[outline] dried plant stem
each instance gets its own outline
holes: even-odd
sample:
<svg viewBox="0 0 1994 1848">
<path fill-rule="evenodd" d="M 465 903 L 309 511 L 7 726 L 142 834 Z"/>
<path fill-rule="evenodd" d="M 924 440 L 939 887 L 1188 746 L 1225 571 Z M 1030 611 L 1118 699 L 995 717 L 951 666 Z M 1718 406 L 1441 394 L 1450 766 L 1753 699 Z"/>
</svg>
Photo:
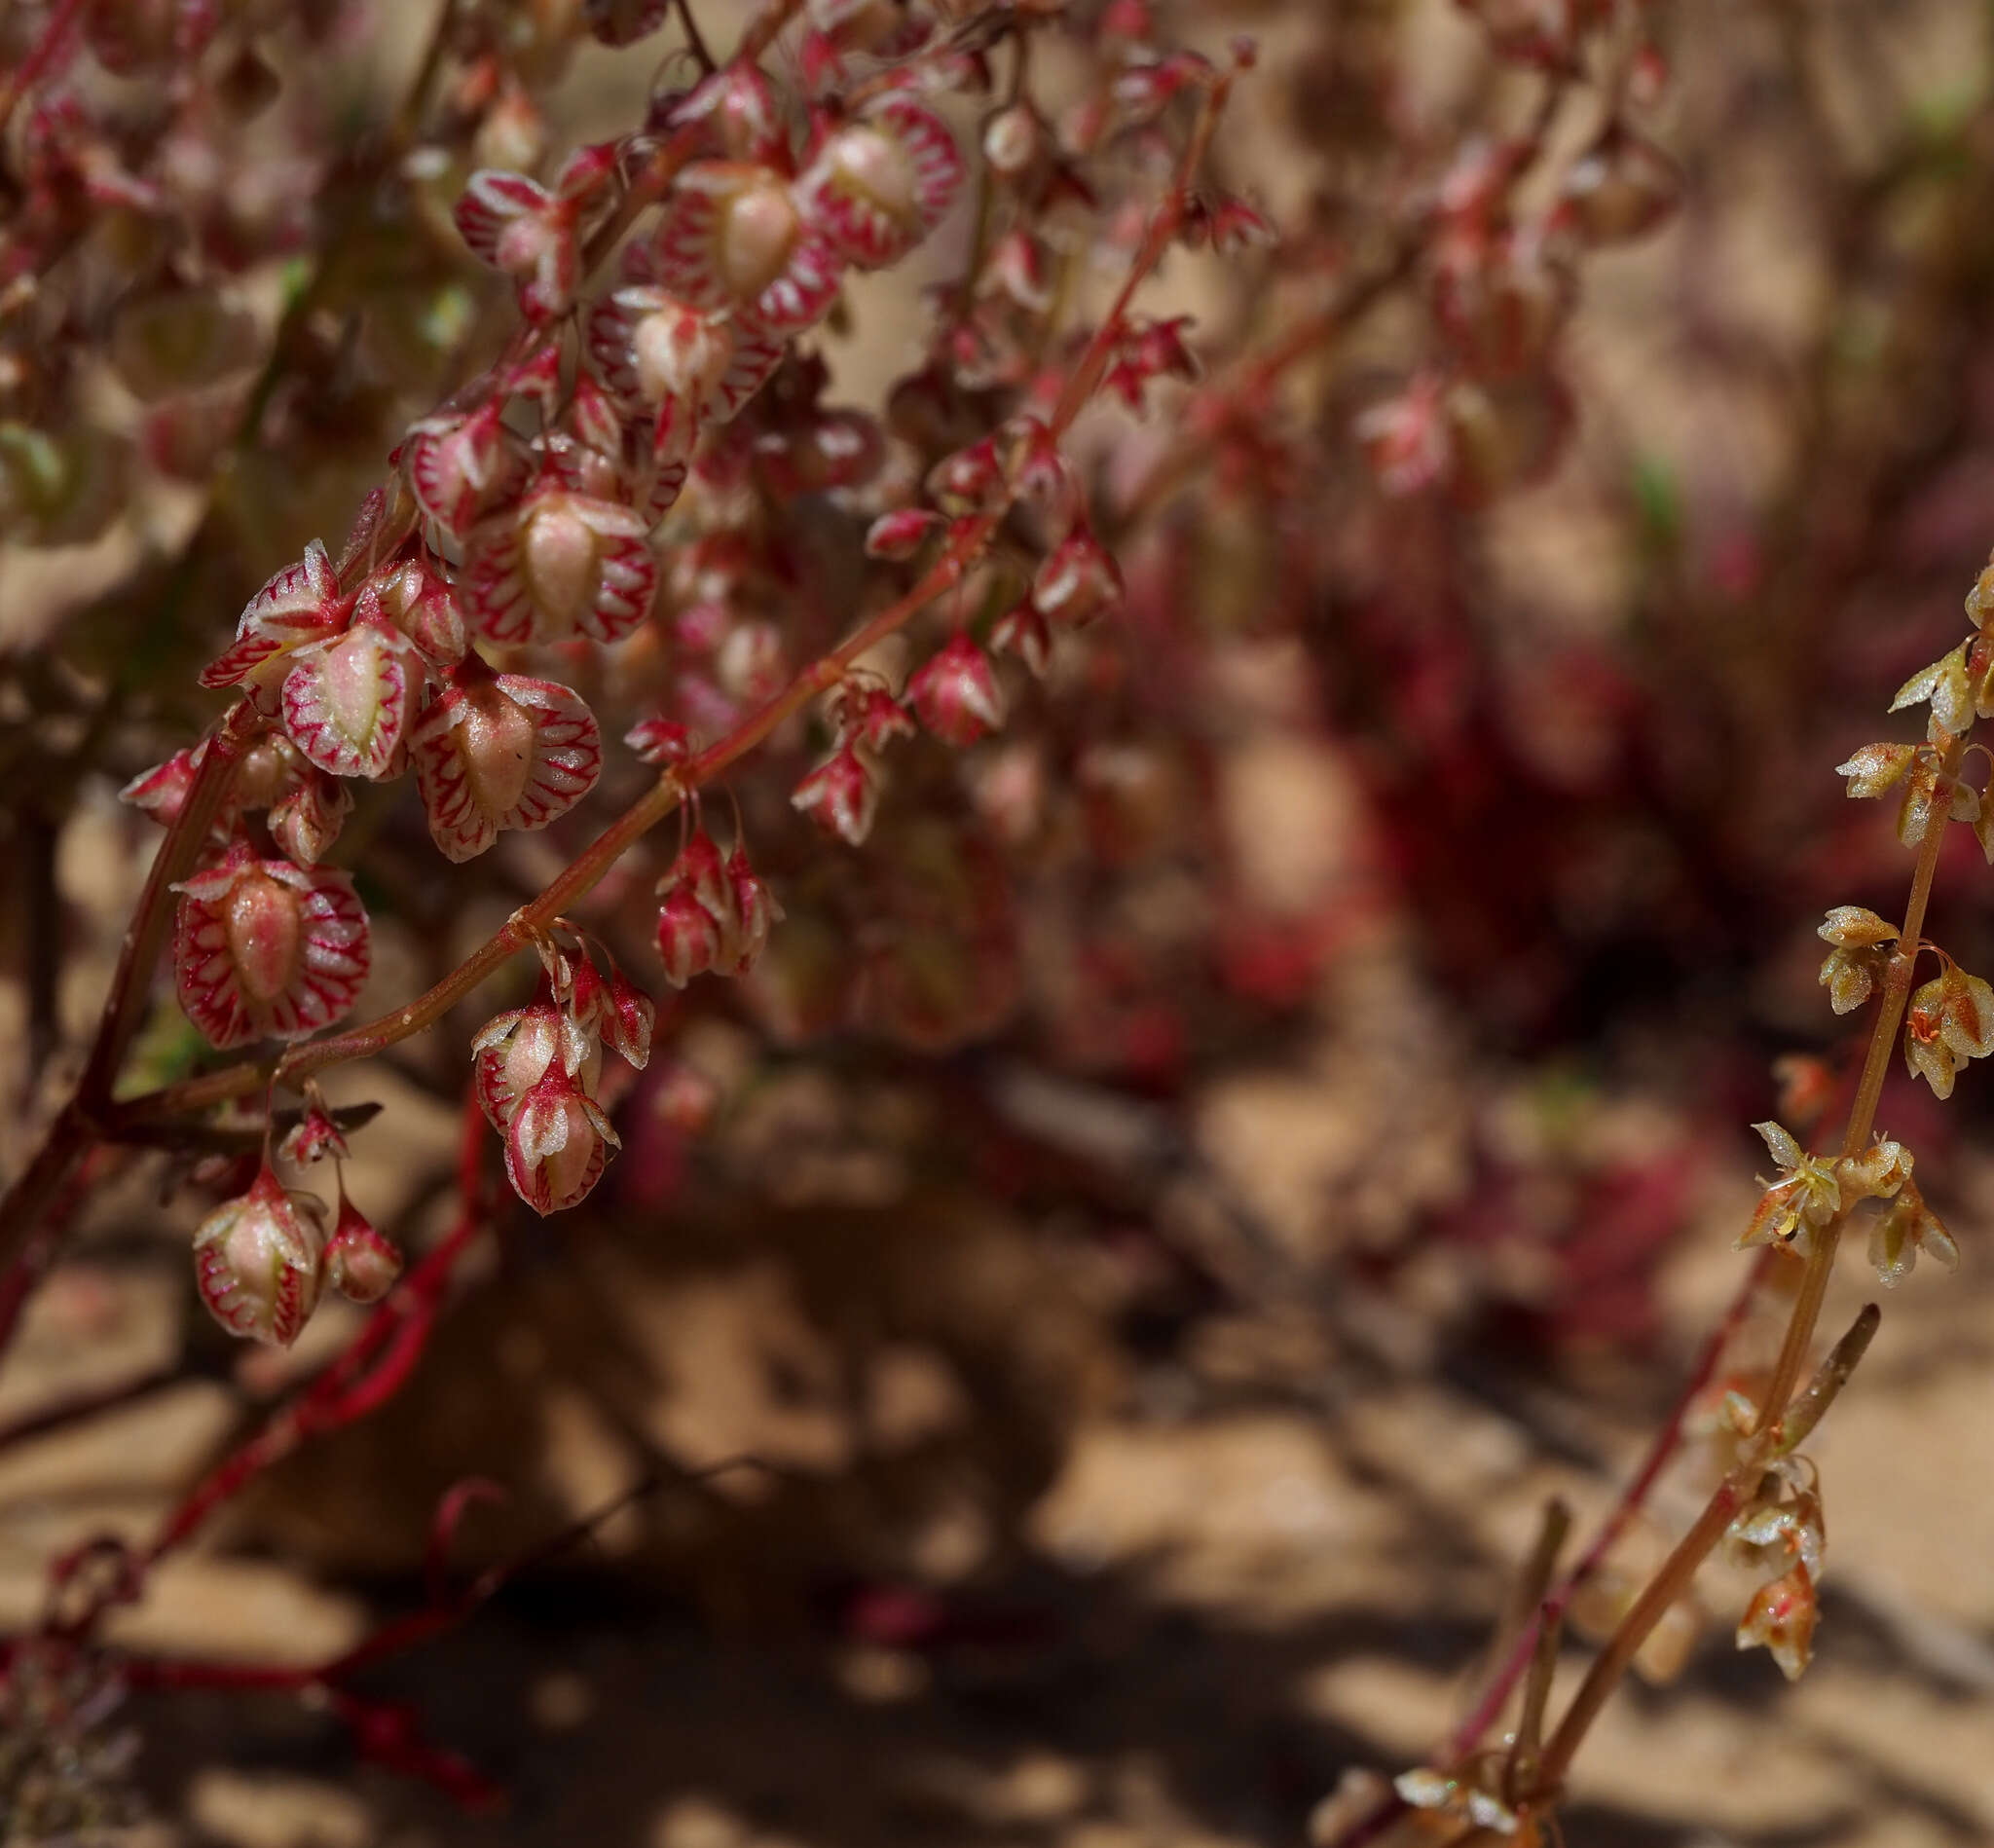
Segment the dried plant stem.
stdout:
<svg viewBox="0 0 1994 1848">
<path fill-rule="evenodd" d="M 1518 1631 L 1474 1706 L 1456 1728 L 1439 1756 L 1440 1767 L 1452 1770 L 1466 1762 L 1499 1719 L 1513 1692 L 1532 1667 L 1546 1624 L 1560 1623 L 1577 1591 L 1591 1578 L 1644 1506 L 1662 1473 L 1681 1446 L 1687 1417 L 1708 1390 L 1780 1254 L 1769 1248 L 1761 1249 L 1718 1321 L 1705 1339 L 1689 1374 L 1633 1476 L 1585 1550 Z M 1332 1848 L 1364 1848 L 1410 1806 L 1394 1792 L 1389 1792 L 1336 1838 Z"/>
<path fill-rule="evenodd" d="M 1404 236 L 1385 260 L 1340 288 L 1318 308 L 1295 320 L 1249 363 L 1227 370 L 1186 402 L 1193 406 L 1262 408 L 1285 372 L 1336 342 L 1411 272 L 1421 246 L 1417 236 Z M 1213 444 L 1201 415 L 1186 418 L 1190 430 L 1162 455 L 1116 511 L 1124 527 L 1138 526 L 1199 476 L 1211 463 Z"/>
<path fill-rule="evenodd" d="M 1940 798 L 1921 843 L 1902 930 L 1889 963 L 1862 1076 L 1841 1141 L 1842 1156 L 1857 1156 L 1867 1146 L 1906 1006 L 1931 892 L 1947 826 L 1945 795 L 1964 755 L 1963 739 L 1949 745 L 1940 759 Z M 1782 1412 L 1798 1385 L 1831 1274 L 1845 1214 L 1838 1214 L 1818 1236 L 1809 1256 L 1770 1385 L 1761 1401 L 1760 1428 Z"/>
<path fill-rule="evenodd" d="M 1789 1415 L 1804 1410 L 1810 1426 L 1860 1356 L 1876 1324 L 1872 1306 L 1833 1352 L 1821 1380 L 1796 1398 L 1795 1391 L 1815 1334 L 1848 1208 L 1821 1228 L 1815 1237 L 1769 1385 L 1761 1397 L 1756 1438 L 1642 1594 L 1593 1663 L 1545 1752 L 1540 1772 L 1543 1790 L 1555 1791 L 1579 1745 L 1649 1632 L 1681 1595 L 1754 1486 L 1766 1457 L 1778 1453 Z M 1948 822 L 1950 784 L 1964 754 L 1964 740 L 1954 740 L 1941 751 L 1935 811 L 1920 844 L 1903 923 L 1889 964 L 1864 1068 L 1841 1141 L 1843 1156 L 1858 1156 L 1867 1145 L 1906 1006 L 1934 879 Z"/>
<path fill-rule="evenodd" d="M 1571 1758 L 1649 1633 L 1686 1589 L 1697 1571 L 1743 1506 L 1748 1489 L 1733 1476 L 1725 1480 L 1645 1587 L 1604 1648 L 1594 1660 L 1542 1755 L 1536 1774 L 1539 1793 L 1555 1793 L 1561 1786 Z"/>
</svg>

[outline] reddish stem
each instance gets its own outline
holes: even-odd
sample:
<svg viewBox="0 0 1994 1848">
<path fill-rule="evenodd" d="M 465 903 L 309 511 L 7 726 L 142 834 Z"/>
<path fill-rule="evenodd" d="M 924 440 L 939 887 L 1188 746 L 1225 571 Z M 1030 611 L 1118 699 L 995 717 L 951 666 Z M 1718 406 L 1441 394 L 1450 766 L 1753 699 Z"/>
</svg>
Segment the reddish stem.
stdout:
<svg viewBox="0 0 1994 1848">
<path fill-rule="evenodd" d="M 36 41 L 18 66 L 10 74 L 4 89 L 0 89 L 0 133 L 4 131 L 16 107 L 59 60 L 69 45 L 71 29 L 82 10 L 83 0 L 56 0 Z"/>
<path fill-rule="evenodd" d="M 137 906 L 128 928 L 92 1046 L 74 1096 L 57 1116 L 34 1160 L 0 1201 L 0 1265 L 12 1282 L 40 1227 L 45 1227 L 75 1167 L 101 1138 L 100 1127 L 125 1053 L 143 1014 L 150 977 L 172 915 L 172 885 L 187 875 L 224 801 L 237 765 L 263 723 L 244 703 L 234 708 L 212 730 L 183 806 L 156 854 Z"/>
<path fill-rule="evenodd" d="M 169 1363 L 147 1371 L 115 1386 L 73 1394 L 0 1425 L 0 1452 L 135 1402 L 177 1383 L 184 1376 L 178 1363 Z"/>
<path fill-rule="evenodd" d="M 455 1268 L 488 1221 L 480 1168 L 485 1123 L 473 1091 L 466 1094 L 459 1160 L 460 1215 L 449 1233 L 407 1275 L 348 1346 L 302 1391 L 202 1479 L 167 1518 L 138 1560 L 140 1571 L 185 1542 L 222 1506 L 313 1437 L 344 1427 L 376 1411 L 397 1393 L 422 1358 Z"/>
<path fill-rule="evenodd" d="M 814 662 L 720 741 L 667 774 L 589 845 L 556 879 L 448 976 L 412 1003 L 336 1036 L 297 1046 L 276 1061 L 240 1064 L 129 1101 L 113 1115 L 113 1127 L 192 1111 L 277 1085 L 293 1085 L 333 1065 L 367 1056 L 427 1028 L 587 895 L 635 842 L 678 808 L 683 800 L 757 747 L 813 700 L 840 683 L 856 660 L 959 583 L 995 534 L 1003 515 L 990 512 L 958 520 L 942 556 L 911 589 L 863 624 L 833 650 Z M 1090 396 L 1123 331 L 1122 319 L 1132 294 L 1153 271 L 1181 224 L 1188 188 L 1229 91 L 1229 78 L 1220 77 L 1207 94 L 1167 195 L 1158 208 L 1115 302 L 1085 347 L 1048 423 L 1052 437 L 1063 435 Z"/>
<path fill-rule="evenodd" d="M 1584 1552 L 1523 1626 L 1478 1702 L 1452 1734 L 1440 1758 L 1443 1769 L 1459 1768 L 1478 1750 L 1485 1735 L 1497 1721 L 1513 1690 L 1530 1668 L 1543 1626 L 1561 1619 L 1576 1593 L 1593 1575 L 1643 1507 L 1663 1472 L 1681 1446 L 1687 1417 L 1715 1380 L 1726 1349 L 1741 1328 L 1779 1253 L 1769 1247 L 1760 1251 L 1722 1315 L 1700 1348 L 1690 1373 L 1641 1463 Z M 1359 1848 L 1375 1839 L 1410 1806 L 1393 1791 L 1348 1827 L 1328 1848 Z"/>
</svg>

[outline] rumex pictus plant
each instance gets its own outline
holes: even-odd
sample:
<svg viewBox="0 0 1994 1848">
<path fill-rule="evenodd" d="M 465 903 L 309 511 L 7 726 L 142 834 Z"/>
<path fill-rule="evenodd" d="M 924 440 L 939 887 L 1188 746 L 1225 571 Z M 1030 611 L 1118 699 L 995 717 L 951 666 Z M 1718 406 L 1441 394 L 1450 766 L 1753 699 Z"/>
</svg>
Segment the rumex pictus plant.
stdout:
<svg viewBox="0 0 1994 1848">
<path fill-rule="evenodd" d="M 211 1202 L 192 1239 L 197 1292 L 230 1333 L 287 1347 L 328 1289 L 380 1308 L 341 1352 L 193 1489 L 150 1541 L 91 1546 L 54 1564 L 48 1619 L 9 1645 L 7 1677 L 50 1740 L 114 1684 L 311 1689 L 373 1755 L 476 1799 L 478 1774 L 347 1685 L 359 1667 L 459 1621 L 502 1572 L 308 1672 L 106 1654 L 104 1618 L 257 1475 L 399 1391 L 507 1196 L 543 1215 L 572 1210 L 611 1171 L 620 1105 L 691 997 L 728 981 L 795 1032 L 882 1018 L 911 1047 L 949 1047 L 994 1027 L 1018 983 L 991 836 L 1034 832 L 1032 777 L 984 748 L 1042 733 L 1109 853 L 1192 824 L 1126 739 L 1136 717 L 1199 739 L 1205 636 L 1159 622 L 1153 536 L 1208 478 L 1236 504 L 1481 508 L 1546 476 L 1569 451 L 1578 414 L 1563 350 L 1589 258 L 1667 222 L 1682 181 L 1643 119 L 1667 82 L 1657 9 L 1628 5 L 1466 7 L 1524 109 L 1441 134 L 1391 119 L 1391 75 L 1360 30 L 1337 48 L 1373 102 L 1335 125 L 1350 185 L 1282 222 L 1215 180 L 1234 96 L 1270 77 L 1244 43 L 1185 50 L 1196 10 L 1145 6 L 771 0 L 717 22 L 662 1 L 440 8 L 394 105 L 343 148 L 314 108 L 278 124 L 270 105 L 340 26 L 341 8 L 61 0 L 19 16 L 0 113 L 9 129 L 4 507 L 17 534 L 44 548 L 97 536 L 159 480 L 201 488 L 253 584 L 231 638 L 214 635 L 205 544 L 129 593 L 212 648 L 163 702 L 196 722 L 126 795 L 165 829 L 76 1083 L 0 1205 L 7 1330 L 89 1190 L 128 1150 L 166 1147 Z M 1883 1280 L 1952 1248 L 1874 1113 L 1896 1043 L 1940 1092 L 1994 1033 L 1985 986 L 1951 964 L 1911 992 L 1939 838 L 1980 806 L 1961 768 L 1987 668 L 1977 640 L 1905 688 L 1934 712 L 1927 745 L 1872 746 L 1845 766 L 1854 793 L 1896 792 L 1918 871 L 1902 931 L 1852 906 L 1829 914 L 1827 983 L 1837 1012 L 1878 996 L 1876 1033 L 1836 1154 L 1763 1127 L 1778 1170 L 1747 1237 L 1803 1277 L 1777 1366 L 1729 1410 L 1739 1460 L 1553 1722 L 1547 1706 L 1561 1612 L 1683 1438 L 1680 1411 L 1598 1542 L 1563 1579 L 1544 1549 L 1539 1613 L 1437 1763 L 1324 1830 L 1346 1840 L 1540 1836 L 1593 1716 L 1706 1554 L 1727 1542 L 1768 1568 L 1741 1630 L 1794 1673 L 1806 1658 L 1823 1546 L 1819 1486 L 1796 1453 L 1869 1338 L 1866 1317 L 1803 1385 L 1842 1225 L 1871 1200 Z M 463 1124 L 451 1228 L 408 1265 L 345 1184 L 366 1110 L 326 1096 L 325 1074 L 452 1031 Z M 352 1023 L 374 965 L 368 888 L 399 784 L 453 891 L 509 893 L 505 921 L 375 1017 Z M 834 404 L 829 356 L 870 272 L 928 281 L 908 362 L 872 406 Z M 1279 313 L 1217 330 L 1137 301 L 1180 246 L 1252 269 Z M 1385 303 L 1405 310 L 1406 347 L 1313 440 L 1284 394 Z M 560 146 L 548 99 L 585 40 L 652 72 L 641 117 Z M 178 1012 L 206 1046 L 178 1071 L 135 1071 L 162 963 Z M 272 552 L 269 461 L 326 525 Z M 524 963 L 536 973 L 468 1032 L 447 1016 Z M 1273 534 L 1276 582 L 1307 577 L 1303 517 Z M 137 408 L 119 431 L 91 410 L 106 367 Z M 886 887 L 900 877 L 935 914 L 902 928 Z M 1483 1746 L 1518 1687 L 1523 1715 L 1504 1749 Z M 1152 630 L 1174 686 L 1139 684 Z M 1708 1386 L 1742 1309 L 1715 1336 L 1696 1378 Z M 523 833 L 556 842 L 552 861 L 507 857 Z M 275 317 L 255 318 L 250 278 L 277 284 Z M 588 839 L 605 784 L 628 802 Z"/>
</svg>

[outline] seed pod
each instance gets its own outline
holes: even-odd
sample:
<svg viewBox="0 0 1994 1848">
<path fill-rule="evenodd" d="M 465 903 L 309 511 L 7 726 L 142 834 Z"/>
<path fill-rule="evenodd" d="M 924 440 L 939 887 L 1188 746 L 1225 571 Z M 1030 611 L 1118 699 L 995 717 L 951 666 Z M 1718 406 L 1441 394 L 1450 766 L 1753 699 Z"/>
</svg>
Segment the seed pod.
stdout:
<svg viewBox="0 0 1994 1848">
<path fill-rule="evenodd" d="M 966 174 L 963 161 L 946 129 L 931 112 L 907 97 L 888 96 L 864 118 L 829 137 L 799 187 L 809 221 L 840 257 L 858 267 L 871 269 L 895 263 L 942 221 L 959 192 Z"/>
<path fill-rule="evenodd" d="M 310 762 L 333 776 L 377 779 L 400 773 L 406 762 L 405 740 L 425 684 L 424 664 L 414 645 L 382 612 L 377 596 L 366 612 L 341 634 L 292 650 L 280 696 L 284 728 Z"/>
<path fill-rule="evenodd" d="M 1033 582 L 1032 602 L 1045 616 L 1063 627 L 1078 628 L 1120 606 L 1125 594 L 1121 573 L 1114 557 L 1086 525 L 1078 525 L 1042 563 Z"/>
<path fill-rule="evenodd" d="M 854 846 L 862 844 L 869 832 L 879 795 L 878 776 L 849 744 L 840 749 L 798 783 L 791 798 L 794 806 L 816 821 L 823 829 Z"/>
<path fill-rule="evenodd" d="M 334 1231 L 324 1252 L 324 1275 L 335 1289 L 351 1301 L 363 1305 L 375 1303 L 387 1295 L 403 1269 L 403 1255 L 352 1204 L 342 1189 Z"/>
<path fill-rule="evenodd" d="M 287 1193 L 266 1161 L 248 1192 L 212 1212 L 195 1233 L 193 1252 L 197 1288 L 205 1307 L 230 1332 L 277 1347 L 290 1347 L 309 1318 L 318 1296 L 324 1235 L 315 1213 L 315 1202 Z"/>
<path fill-rule="evenodd" d="M 615 501 L 566 489 L 551 466 L 516 504 L 479 523 L 468 535 L 462 579 L 465 613 L 473 630 L 499 645 L 557 642 L 578 635 L 610 644 L 629 634 L 649 612 L 657 582 L 657 563 L 646 542 L 648 518 Z"/>
<path fill-rule="evenodd" d="M 1007 703 L 988 657 L 967 633 L 959 632 L 907 679 L 907 694 L 926 727 L 946 742 L 963 748 L 1003 726 Z"/>
<path fill-rule="evenodd" d="M 473 1038 L 473 1088 L 481 1107 L 494 1127 L 502 1130 L 528 1092 L 556 1069 L 591 1092 L 595 1090 L 601 1065 L 600 1039 L 591 1027 L 576 1020 L 569 1009 L 554 1000 L 551 986 L 543 980 L 538 996 L 529 1007 L 497 1016 Z"/>
<path fill-rule="evenodd" d="M 302 1039 L 342 1017 L 353 1008 L 371 964 L 367 916 L 347 873 L 325 869 L 301 869 L 284 860 L 260 860 L 245 843 L 238 843 L 218 864 L 172 888 L 182 895 L 175 921 L 173 953 L 178 995 L 184 1012 L 215 1047 L 225 1049 L 265 1037 Z"/>
<path fill-rule="evenodd" d="M 542 1215 L 565 1209 L 583 1199 L 602 1175 L 610 1149 L 621 1146 L 605 1114 L 575 1079 L 555 1066 L 525 1095 L 506 1126 L 503 1143 L 508 1178 L 522 1201 Z"/>
<path fill-rule="evenodd" d="M 697 309 L 730 309 L 775 333 L 791 333 L 812 324 L 828 311 L 839 285 L 839 261 L 832 248 L 801 216 L 790 185 L 771 167 L 753 162 L 708 161 L 686 166 L 667 200 L 650 249 L 660 284 Z"/>
<path fill-rule="evenodd" d="M 433 838 L 444 855 L 460 863 L 489 849 L 501 830 L 536 831 L 567 811 L 593 788 L 601 769 L 601 739 L 594 718 L 577 694 L 555 683 L 509 675 L 495 675 L 472 653 L 460 668 L 446 673 L 442 690 L 424 712 L 410 738 L 410 752 Z"/>
</svg>

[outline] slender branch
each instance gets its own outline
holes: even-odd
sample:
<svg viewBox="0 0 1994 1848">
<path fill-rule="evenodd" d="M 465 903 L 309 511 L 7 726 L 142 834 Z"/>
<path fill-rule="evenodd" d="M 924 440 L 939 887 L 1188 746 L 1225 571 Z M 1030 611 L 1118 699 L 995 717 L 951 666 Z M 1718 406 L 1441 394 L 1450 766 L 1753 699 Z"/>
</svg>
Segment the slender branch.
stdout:
<svg viewBox="0 0 1994 1848">
<path fill-rule="evenodd" d="M 428 1027 L 589 893 L 637 840 L 679 808 L 683 799 L 757 748 L 813 700 L 840 683 L 859 658 L 958 584 L 996 534 L 1003 515 L 989 512 L 956 521 L 942 553 L 911 589 L 864 623 L 833 649 L 810 665 L 720 742 L 669 772 L 599 835 L 555 880 L 456 969 L 415 1001 L 344 1033 L 295 1047 L 277 1060 L 245 1062 L 129 1101 L 112 1117 L 112 1128 L 249 1094 L 269 1084 L 293 1085 L 331 1066 L 371 1055 Z M 1114 304 L 1085 347 L 1048 422 L 1052 437 L 1064 435 L 1097 385 L 1118 339 L 1128 301 L 1159 262 L 1183 219 L 1187 192 L 1228 92 L 1229 79 L 1220 77 L 1206 95 L 1166 197 L 1159 206 Z"/>
<path fill-rule="evenodd" d="M 1872 1305 L 1829 1356 L 1819 1377 L 1797 1399 L 1793 1394 L 1815 1332 L 1851 1201 L 1817 1232 L 1769 1385 L 1761 1397 L 1754 1438 L 1697 1521 L 1647 1585 L 1590 1668 L 1543 1757 L 1543 1789 L 1555 1790 L 1578 1746 L 1652 1627 L 1682 1593 L 1754 1486 L 1765 1460 L 1791 1448 L 1821 1415 L 1866 1347 L 1877 1320 Z M 1863 1073 L 1840 1144 L 1845 1158 L 1866 1148 L 1906 1005 L 1929 902 L 1948 820 L 1950 782 L 1964 755 L 1964 739 L 1953 739 L 1941 753 L 1932 819 L 1921 841 L 1902 931 L 1891 958 Z"/>
<path fill-rule="evenodd" d="M 474 1089 L 466 1088 L 458 1160 L 459 1214 L 450 1232 L 414 1267 L 345 1349 L 299 1393 L 203 1477 L 169 1515 L 134 1564 L 140 1572 L 185 1542 L 221 1507 L 312 1437 L 343 1427 L 379 1409 L 401 1388 L 425 1351 L 446 1290 L 462 1256 L 490 1223 L 482 1168 L 486 1127 Z"/>
<path fill-rule="evenodd" d="M 1206 91 L 1165 198 L 1152 217 L 1124 282 L 1082 355 L 1068 375 L 1049 424 L 1054 435 L 1064 431 L 1093 394 L 1123 331 L 1122 322 L 1137 289 L 1155 269 L 1185 221 L 1190 189 L 1231 91 L 1232 73 L 1219 74 Z"/>
<path fill-rule="evenodd" d="M 1386 259 L 1340 290 L 1317 310 L 1301 316 L 1251 360 L 1209 382 L 1190 402 L 1191 406 L 1214 405 L 1225 409 L 1261 407 L 1286 371 L 1338 340 L 1394 286 L 1411 274 L 1422 243 L 1416 235 L 1403 235 Z M 1123 524 L 1139 525 L 1209 464 L 1213 445 L 1204 417 L 1195 407 L 1184 419 L 1188 431 L 1157 460 L 1118 509 Z"/>
<path fill-rule="evenodd" d="M 245 703 L 237 705 L 211 732 L 185 801 L 156 854 L 136 908 L 127 930 L 94 1040 L 74 1096 L 56 1117 L 31 1164 L 0 1201 L 0 1274 L 15 1274 L 77 1164 L 95 1144 L 123 1056 L 142 1017 L 151 974 L 171 918 L 171 886 L 188 874 L 220 808 L 249 739 L 262 724 Z"/>
<path fill-rule="evenodd" d="M 1756 1492 L 1766 1452 L 1753 1445 L 1717 1490 L 1700 1516 L 1651 1579 L 1591 1666 L 1541 1759 L 1534 1795 L 1541 1797 L 1555 1794 L 1576 1751 L 1654 1625 L 1687 1590 L 1703 1561 Z M 1828 1355 L 1815 1379 L 1767 1435 L 1775 1439 L 1773 1455 L 1789 1451 L 1808 1434 L 1837 1395 L 1869 1345 L 1880 1319 L 1876 1306 L 1869 1303 Z"/>
<path fill-rule="evenodd" d="M 1717 1544 L 1744 1503 L 1746 1492 L 1734 1478 L 1726 1479 L 1649 1582 L 1601 1653 L 1595 1658 L 1539 1761 L 1537 1784 L 1540 1794 L 1556 1792 L 1574 1754 L 1652 1628 L 1682 1594 L 1706 1556 Z"/>
<path fill-rule="evenodd" d="M 78 1087 L 78 1102 L 92 1115 L 109 1098 L 125 1053 L 142 1018 L 147 997 L 145 979 L 155 965 L 171 919 L 172 887 L 191 870 L 227 797 L 235 773 L 251 741 L 265 726 L 245 701 L 232 709 L 210 734 L 184 803 L 156 855 L 137 908 L 128 929 L 95 1040 Z"/>
<path fill-rule="evenodd" d="M 185 1375 L 177 1360 L 145 1371 L 110 1386 L 96 1388 L 64 1398 L 0 1425 L 0 1452 L 136 1402 L 179 1382 Z"/>
<path fill-rule="evenodd" d="M 716 64 L 704 41 L 688 0 L 676 0 L 676 7 L 682 27 L 686 37 L 688 48 L 704 73 L 710 75 L 716 70 Z"/>
<path fill-rule="evenodd" d="M 1561 1621 L 1577 1591 L 1588 1582 L 1644 1506 L 1657 1482 L 1681 1446 L 1687 1418 L 1715 1381 L 1721 1361 L 1781 1255 L 1770 1247 L 1760 1250 L 1717 1323 L 1704 1340 L 1689 1374 L 1628 1485 L 1581 1556 L 1515 1637 L 1507 1653 L 1469 1714 L 1459 1723 L 1440 1756 L 1441 1768 L 1457 1768 L 1472 1756 L 1500 1717 L 1514 1689 L 1531 1669 L 1545 1623 Z M 1410 1806 L 1391 1791 L 1338 1837 L 1332 1848 L 1363 1848 Z"/>
<path fill-rule="evenodd" d="M 1956 740 L 1941 754 L 1935 810 L 1921 843 L 1902 930 L 1889 963 L 1862 1076 L 1841 1142 L 1842 1156 L 1857 1156 L 1867 1146 L 1908 998 L 1928 905 L 1948 822 L 1949 779 L 1959 770 L 1965 740 Z M 1822 1229 L 1811 1251 L 1772 1379 L 1760 1402 L 1760 1428 L 1779 1416 L 1799 1382 L 1828 1285 L 1846 1213 L 1846 1208 Z"/>
</svg>

